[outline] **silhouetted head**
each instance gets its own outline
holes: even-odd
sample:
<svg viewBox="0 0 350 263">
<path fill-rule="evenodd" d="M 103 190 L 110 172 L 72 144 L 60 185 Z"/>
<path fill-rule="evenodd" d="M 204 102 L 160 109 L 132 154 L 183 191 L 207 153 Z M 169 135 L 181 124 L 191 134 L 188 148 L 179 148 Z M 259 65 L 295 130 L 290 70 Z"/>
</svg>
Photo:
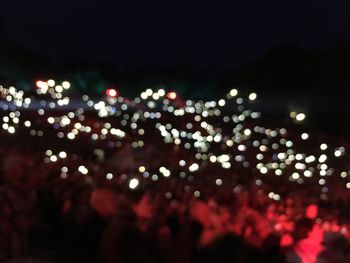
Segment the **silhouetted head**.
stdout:
<svg viewBox="0 0 350 263">
<path fill-rule="evenodd" d="M 312 219 L 308 218 L 301 218 L 296 222 L 294 232 L 294 237 L 296 242 L 307 237 L 309 232 L 312 230 L 314 223 Z"/>
</svg>

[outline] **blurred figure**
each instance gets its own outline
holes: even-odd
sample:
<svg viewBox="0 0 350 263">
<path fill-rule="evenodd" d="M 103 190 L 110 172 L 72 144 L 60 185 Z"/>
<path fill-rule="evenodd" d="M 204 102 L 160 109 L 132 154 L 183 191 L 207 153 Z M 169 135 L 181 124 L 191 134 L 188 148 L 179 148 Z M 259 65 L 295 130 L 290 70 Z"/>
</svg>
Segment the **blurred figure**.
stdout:
<svg viewBox="0 0 350 263">
<path fill-rule="evenodd" d="M 150 194 L 143 194 L 143 195 L 140 200 L 132 205 L 132 207 L 137 217 L 137 223 L 136 221 L 138 228 L 144 233 L 148 231 L 151 226 L 151 224 L 154 218 L 154 207 L 152 203 L 152 201 L 149 195 Z"/>
<path fill-rule="evenodd" d="M 159 247 L 160 252 L 161 256 L 161 262 L 166 262 L 173 263 L 171 262 L 187 263 L 192 262 L 198 243 L 198 236 L 193 231 L 196 225 L 191 225 L 192 222 L 182 218 L 179 210 L 174 210 L 175 206 L 173 204 L 172 210 L 168 211 L 165 221 L 158 233 Z"/>
<path fill-rule="evenodd" d="M 334 232 L 327 232 L 325 235 L 324 241 L 325 249 L 318 255 L 317 262 L 338 263 L 344 263 L 349 262 L 345 255 L 345 251 L 349 246 L 348 242 L 344 236 L 342 234 Z"/>
<path fill-rule="evenodd" d="M 117 196 L 115 192 L 109 189 L 97 189 L 92 194 L 91 202 L 92 206 L 107 222 L 106 227 L 101 236 L 99 248 L 102 262 L 109 263 L 122 262 L 151 262 L 147 247 L 145 236 L 137 226 L 137 216 L 133 209 L 131 202 L 121 195 Z"/>
<path fill-rule="evenodd" d="M 202 226 L 203 228 L 201 236 L 199 242 L 200 246 L 204 246 L 209 245 L 211 241 L 213 241 L 216 235 L 216 234 L 215 230 L 212 224 L 212 217 L 209 205 L 206 203 L 202 201 L 197 200 L 193 200 L 192 204 L 190 208 L 190 218 L 195 221 L 199 222 Z"/>
<path fill-rule="evenodd" d="M 318 232 L 321 230 L 317 226 L 315 227 L 313 220 L 309 218 L 302 218 L 296 222 L 294 233 L 294 241 L 295 241 L 294 245 L 286 254 L 286 263 L 313 263 L 317 262 L 317 256 L 325 249 L 321 243 L 322 241 L 322 232 Z"/>
<path fill-rule="evenodd" d="M 91 193 L 89 188 L 85 186 L 78 186 L 77 188 L 73 189 L 69 198 L 63 205 L 63 215 L 60 232 L 60 241 L 58 255 L 58 262 L 76 262 L 80 261 L 91 262 L 98 262 L 99 256 L 98 249 L 97 249 L 102 232 L 105 227 L 105 220 L 101 217 L 90 206 L 90 197 Z"/>
<path fill-rule="evenodd" d="M 0 261 L 3 262 L 9 259 L 19 259 L 23 260 L 31 255 L 30 247 L 28 240 L 28 236 L 33 226 L 38 220 L 38 216 L 36 204 L 36 195 L 33 187 L 36 183 L 37 177 L 33 170 L 34 162 L 31 158 L 26 158 L 16 153 L 12 153 L 5 158 L 3 164 L 4 168 L 4 172 L 3 176 L 4 180 L 4 184 L 0 186 Z"/>
<path fill-rule="evenodd" d="M 112 190 L 107 188 L 97 188 L 92 192 L 90 200 L 90 204 L 93 209 L 102 217 L 106 219 L 109 219 L 114 217 L 117 213 L 117 208 L 118 204 L 117 199 L 118 198 L 116 193 Z"/>
</svg>

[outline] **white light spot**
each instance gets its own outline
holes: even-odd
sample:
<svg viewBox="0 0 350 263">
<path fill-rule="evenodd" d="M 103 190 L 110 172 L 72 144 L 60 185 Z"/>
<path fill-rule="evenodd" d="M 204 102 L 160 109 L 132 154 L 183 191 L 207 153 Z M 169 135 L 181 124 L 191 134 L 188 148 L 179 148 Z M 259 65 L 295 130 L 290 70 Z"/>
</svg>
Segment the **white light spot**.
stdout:
<svg viewBox="0 0 350 263">
<path fill-rule="evenodd" d="M 298 113 L 295 117 L 296 120 L 300 122 L 301 121 L 303 121 L 306 117 L 307 116 L 303 113 Z"/>
<path fill-rule="evenodd" d="M 256 93 L 252 93 L 250 94 L 249 95 L 249 100 L 253 101 L 257 98 L 257 94 Z"/>
<path fill-rule="evenodd" d="M 302 141 L 303 140 L 307 140 L 309 137 L 310 136 L 306 133 L 302 133 L 301 136 Z"/>
<path fill-rule="evenodd" d="M 222 179 L 216 179 L 216 185 L 220 186 L 220 185 L 224 184 L 223 183 Z"/>
<path fill-rule="evenodd" d="M 323 143 L 320 145 L 320 149 L 323 151 L 324 151 L 328 148 L 327 144 Z"/>
<path fill-rule="evenodd" d="M 135 189 L 139 184 L 139 183 L 138 179 L 134 178 L 130 180 L 129 184 L 129 188 L 131 189 Z"/>
<path fill-rule="evenodd" d="M 59 153 L 59 157 L 62 159 L 66 158 L 67 156 L 66 152 L 62 151 Z"/>
<path fill-rule="evenodd" d="M 229 94 L 233 97 L 237 96 L 238 92 L 238 90 L 236 89 L 232 89 Z"/>
<path fill-rule="evenodd" d="M 268 171 L 268 169 L 264 166 L 260 168 L 260 173 L 262 174 L 266 174 Z"/>
</svg>

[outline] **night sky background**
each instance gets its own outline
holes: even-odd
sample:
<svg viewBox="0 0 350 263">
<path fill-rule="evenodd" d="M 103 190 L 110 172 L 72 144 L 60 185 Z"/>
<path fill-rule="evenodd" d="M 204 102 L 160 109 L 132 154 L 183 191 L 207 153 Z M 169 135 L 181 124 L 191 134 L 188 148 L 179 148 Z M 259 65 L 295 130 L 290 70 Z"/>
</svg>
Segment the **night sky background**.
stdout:
<svg viewBox="0 0 350 263">
<path fill-rule="evenodd" d="M 0 16 L 10 37 L 18 44 L 43 55 L 53 61 L 61 62 L 68 58 L 76 58 L 85 61 L 109 62 L 117 66 L 145 67 L 154 66 L 190 66 L 196 68 L 237 68 L 243 63 L 256 60 L 271 48 L 287 44 L 324 51 L 333 47 L 338 40 L 350 38 L 350 2 L 346 0 L 327 1 L 323 0 L 265 1 L 256 0 L 242 1 L 100 1 L 76 0 L 72 1 L 20 0 L 0 1 Z"/>
</svg>

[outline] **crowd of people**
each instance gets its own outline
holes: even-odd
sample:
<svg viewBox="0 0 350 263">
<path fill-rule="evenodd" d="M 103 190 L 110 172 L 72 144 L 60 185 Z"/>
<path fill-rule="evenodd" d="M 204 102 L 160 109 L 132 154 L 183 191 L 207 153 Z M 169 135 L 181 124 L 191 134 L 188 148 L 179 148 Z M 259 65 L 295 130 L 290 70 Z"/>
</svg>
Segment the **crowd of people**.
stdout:
<svg viewBox="0 0 350 263">
<path fill-rule="evenodd" d="M 349 254 L 350 224 L 348 198 L 333 200 L 309 199 L 310 189 L 293 189 L 281 200 L 275 200 L 268 197 L 269 188 L 257 187 L 256 183 L 232 186 L 214 186 L 209 184 L 201 186 L 201 195 L 195 195 L 186 183 L 172 179 L 131 191 L 115 182 L 90 181 L 86 176 L 79 176 L 66 180 L 52 176 L 53 164 L 39 165 L 36 154 L 7 148 L 0 151 L 3 162 L 0 192 L 0 257 L 2 262 L 333 262 L 349 262 Z"/>
<path fill-rule="evenodd" d="M 23 93 L 13 87 L 0 89 L 3 100 L 1 115 L 2 123 L 0 158 L 0 262 L 238 262 L 320 262 L 341 263 L 350 261 L 350 189 L 348 159 L 350 145 L 345 137 L 334 142 L 320 132 L 312 134 L 304 128 L 293 127 L 291 123 L 267 120 L 269 128 L 259 118 L 261 113 L 246 109 L 256 98 L 257 94 L 251 93 L 246 104 L 236 89 L 232 89 L 225 99 L 210 102 L 176 101 L 176 93 L 170 92 L 168 98 L 163 88 L 154 93 L 150 88 L 133 100 L 108 96 L 105 101 L 94 102 L 86 95 L 77 103 L 62 95 L 63 89 L 71 87 L 67 81 L 60 86 L 51 81 L 36 83 L 40 96 L 49 92 L 51 99 L 26 98 Z M 291 112 L 292 122 L 300 122 L 307 116 L 303 113 Z"/>
</svg>

